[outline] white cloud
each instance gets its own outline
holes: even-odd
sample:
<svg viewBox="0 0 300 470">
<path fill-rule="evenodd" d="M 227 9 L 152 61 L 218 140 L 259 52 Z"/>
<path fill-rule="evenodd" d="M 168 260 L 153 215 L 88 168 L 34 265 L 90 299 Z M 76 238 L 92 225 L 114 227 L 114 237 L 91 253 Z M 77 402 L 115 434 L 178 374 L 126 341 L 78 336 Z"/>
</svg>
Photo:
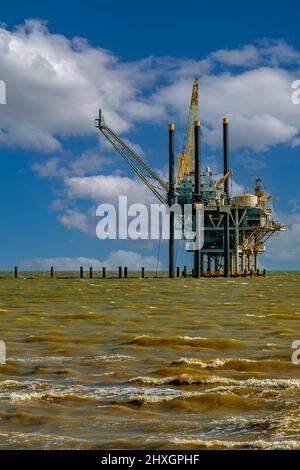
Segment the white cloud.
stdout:
<svg viewBox="0 0 300 470">
<path fill-rule="evenodd" d="M 127 196 L 128 208 L 131 204 L 138 203 L 142 203 L 148 206 L 152 203 L 160 203 L 148 188 L 139 180 L 127 177 L 115 175 L 96 175 L 98 176 L 80 177 L 68 177 L 64 179 L 66 198 L 62 205 L 60 200 L 54 208 L 61 212 L 57 218 L 63 225 L 70 229 L 76 229 L 86 234 L 96 236 L 96 227 L 100 217 L 96 217 L 96 209 L 99 204 L 108 203 L 114 205 L 118 215 L 119 196 Z M 76 207 L 71 207 L 84 200 L 88 201 L 92 201 L 93 205 L 83 212 Z"/>
<path fill-rule="evenodd" d="M 258 49 L 254 45 L 250 44 L 244 46 L 239 49 L 225 50 L 227 49 L 221 49 L 211 54 L 211 57 L 215 60 L 224 64 L 234 66 L 255 66 L 259 61 L 260 57 Z"/>
<path fill-rule="evenodd" d="M 43 163 L 36 163 L 32 165 L 32 169 L 42 178 L 47 177 L 53 178 L 58 176 L 60 171 L 58 168 L 59 163 L 59 159 L 57 158 L 52 158 Z"/>
<path fill-rule="evenodd" d="M 83 176 L 97 172 L 105 166 L 109 166 L 111 164 L 111 160 L 106 157 L 101 157 L 95 150 L 89 150 L 84 152 L 79 158 L 73 158 L 63 161 L 57 157 L 54 157 L 42 163 L 33 163 L 32 168 L 40 177 L 55 178 L 60 178 L 78 176 Z"/>
<path fill-rule="evenodd" d="M 202 121 L 204 132 L 204 139 L 213 147 L 221 146 L 222 140 L 222 118 L 227 115 L 230 119 L 230 139 L 232 148 L 248 147 L 256 151 L 263 151 L 274 145 L 281 143 L 292 145 L 300 130 L 300 107 L 293 104 L 291 100 L 291 86 L 295 73 L 280 68 L 260 67 L 252 70 L 247 70 L 240 73 L 225 73 L 204 75 L 200 81 L 200 117 Z M 166 108 L 170 107 L 184 122 L 186 118 L 186 113 L 191 86 L 191 79 L 185 79 L 162 88 L 154 95 L 153 99 L 163 104 Z"/>
<path fill-rule="evenodd" d="M 248 44 L 236 49 L 221 49 L 212 53 L 211 56 L 212 59 L 226 65 L 235 66 L 251 67 L 262 64 L 277 66 L 281 64 L 300 64 L 300 53 L 283 40 L 273 40 L 273 41 L 264 39 L 264 40 L 257 41 L 257 45 Z"/>
<path fill-rule="evenodd" d="M 1 111 L 1 125 L 6 131 L 0 135 L 0 140 L 3 144 L 20 146 L 42 151 L 54 151 L 60 148 L 59 136 L 89 135 L 96 131 L 93 121 L 99 106 L 106 110 L 106 119 L 119 131 L 127 130 L 131 123 L 120 116 L 119 109 L 126 109 L 126 103 L 135 101 L 139 90 L 137 81 L 142 80 L 146 83 L 152 79 L 145 65 L 137 63 L 120 63 L 117 58 L 107 50 L 92 47 L 85 40 L 77 38 L 70 40 L 61 35 L 50 34 L 45 24 L 37 20 L 29 20 L 12 32 L 8 31 L 4 27 L 0 27 L 0 44 L 1 78 L 7 83 L 7 105 Z"/>
<path fill-rule="evenodd" d="M 192 81 L 195 76 L 200 76 L 200 103 L 201 117 L 207 130 L 205 137 L 212 146 L 219 145 L 221 140 L 221 118 L 227 114 L 231 119 L 232 147 L 248 147 L 260 151 L 278 143 L 295 144 L 299 141 L 300 119 L 300 107 L 291 103 L 291 83 L 299 71 L 300 53 L 284 41 L 264 40 L 235 49 L 216 51 L 200 59 L 189 59 L 169 57 L 149 57 L 133 62 L 123 62 L 108 50 L 94 47 L 82 38 L 69 39 L 62 35 L 51 34 L 43 22 L 31 19 L 12 31 L 0 26 L 0 46 L 1 78 L 7 83 L 7 105 L 0 108 L 1 129 L 0 144 L 48 152 L 61 151 L 63 139 L 72 136 L 87 136 L 97 132 L 92 121 L 101 106 L 106 120 L 117 132 L 125 133 L 142 121 L 164 123 L 171 115 L 180 126 L 185 126 Z M 236 66 L 245 68 L 241 72 Z"/>
<path fill-rule="evenodd" d="M 67 209 L 64 214 L 58 216 L 58 220 L 60 221 L 62 225 L 66 226 L 67 228 L 80 230 L 82 232 L 88 234 L 95 234 L 95 224 L 93 227 L 91 217 L 89 217 L 90 214 L 81 212 L 77 209 Z"/>
<path fill-rule="evenodd" d="M 39 270 L 46 270 L 53 266 L 55 270 L 61 271 L 68 270 L 79 270 L 81 265 L 86 270 L 92 267 L 96 270 L 101 270 L 103 266 L 110 270 L 116 270 L 120 266 L 126 266 L 131 270 L 140 270 L 142 266 L 147 270 L 156 270 L 157 259 L 153 256 L 143 256 L 138 253 L 131 251 L 118 250 L 118 251 L 110 253 L 107 259 L 103 260 L 99 260 L 94 258 L 87 258 L 83 257 L 73 258 L 66 257 L 48 258 L 34 258 L 21 262 L 21 269 L 38 271 Z M 160 262 L 158 266 L 159 271 L 163 268 Z"/>
<path fill-rule="evenodd" d="M 123 176 L 106 175 L 97 175 L 97 176 L 65 178 L 64 182 L 65 184 L 67 194 L 70 199 L 86 199 L 94 201 L 98 203 L 107 202 L 114 204 L 118 204 L 118 197 L 124 195 L 128 196 L 128 203 L 141 202 L 147 204 L 157 201 L 151 192 L 143 183 L 138 180 Z"/>
</svg>

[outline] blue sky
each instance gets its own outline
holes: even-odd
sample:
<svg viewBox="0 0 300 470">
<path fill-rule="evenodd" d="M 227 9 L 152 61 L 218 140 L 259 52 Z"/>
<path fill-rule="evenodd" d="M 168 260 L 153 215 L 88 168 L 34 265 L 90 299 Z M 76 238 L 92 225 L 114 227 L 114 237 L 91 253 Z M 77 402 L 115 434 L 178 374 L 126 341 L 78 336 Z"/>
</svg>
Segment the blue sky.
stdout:
<svg viewBox="0 0 300 470">
<path fill-rule="evenodd" d="M 104 145 L 93 127 L 93 121 L 98 108 L 102 108 L 109 122 L 120 134 L 139 146 L 146 159 L 156 168 L 164 172 L 167 161 L 167 126 L 170 121 L 176 122 L 177 150 L 182 145 L 192 81 L 196 75 L 200 77 L 200 113 L 204 128 L 204 159 L 217 173 L 220 169 L 221 155 L 220 141 L 222 116 L 229 115 L 231 119 L 232 146 L 231 165 L 234 171 L 235 188 L 250 190 L 255 176 L 261 176 L 268 191 L 276 196 L 275 210 L 280 220 L 289 226 L 289 231 L 272 241 L 263 262 L 267 268 L 296 269 L 300 266 L 299 168 L 300 106 L 293 105 L 290 100 L 292 80 L 300 79 L 300 37 L 298 31 L 297 4 L 291 1 L 281 2 L 255 1 L 250 3 L 230 1 L 201 2 L 187 1 L 144 2 L 116 0 L 112 2 L 93 1 L 53 2 L 15 2 L 1 7 L 0 62 L 0 78 L 7 84 L 7 105 L 0 105 L 1 201 L 2 229 L 0 233 L 1 251 L 1 267 L 6 270 L 16 264 L 29 268 L 47 267 L 50 263 L 68 267 L 83 264 L 87 266 L 97 260 L 101 263 L 154 266 L 158 245 L 118 241 L 101 242 L 95 236 L 95 208 L 98 203 L 112 199 L 120 187 L 129 184 L 139 200 L 149 197 L 117 155 Z M 160 261 L 165 264 L 164 249 Z M 106 183 L 111 190 L 105 191 Z"/>
</svg>

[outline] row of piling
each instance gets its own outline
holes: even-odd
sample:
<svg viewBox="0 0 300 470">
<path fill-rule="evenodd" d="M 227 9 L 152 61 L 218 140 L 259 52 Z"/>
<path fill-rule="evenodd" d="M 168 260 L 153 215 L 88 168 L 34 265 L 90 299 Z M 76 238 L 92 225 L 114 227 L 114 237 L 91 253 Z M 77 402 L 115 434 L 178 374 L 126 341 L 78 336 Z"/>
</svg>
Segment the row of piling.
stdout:
<svg viewBox="0 0 300 470">
<path fill-rule="evenodd" d="M 119 266 L 118 270 L 118 274 L 119 278 L 128 278 L 128 267 L 125 267 Z M 19 268 L 15 265 L 14 272 L 14 278 L 18 278 L 20 274 Z M 89 278 L 93 278 L 95 273 L 93 267 L 90 267 L 88 271 L 89 273 Z M 79 269 L 79 278 L 84 278 L 84 268 L 81 266 Z M 54 267 L 52 265 L 50 268 L 50 277 L 53 278 L 55 277 Z M 106 278 L 107 271 L 105 267 L 103 267 L 102 270 L 102 278 Z M 143 266 L 141 269 L 141 277 L 144 278 L 145 276 L 145 269 Z"/>
<path fill-rule="evenodd" d="M 259 269 L 255 270 L 251 269 L 249 272 L 245 269 L 244 271 L 238 274 L 231 274 L 231 277 L 255 277 L 266 276 L 266 271 L 265 269 L 261 271 Z M 176 278 L 185 277 L 195 277 L 194 268 L 190 275 L 188 272 L 187 266 L 184 266 L 183 270 L 184 271 L 180 272 L 180 267 L 176 267 Z M 216 272 L 210 271 L 206 271 L 201 273 L 201 277 L 223 277 L 223 273 L 220 271 Z M 123 278 L 128 279 L 128 267 L 119 266 L 118 271 L 118 278 L 121 279 Z M 94 278 L 95 272 L 92 266 L 88 271 L 90 279 Z M 14 277 L 18 278 L 20 274 L 19 268 L 15 265 L 14 272 Z M 79 269 L 79 278 L 82 279 L 84 278 L 84 268 L 81 266 Z M 55 276 L 54 266 L 50 266 L 50 277 L 54 278 Z M 102 278 L 107 278 L 107 271 L 104 266 L 102 269 Z M 145 269 L 143 266 L 141 269 L 141 278 L 145 278 Z"/>
</svg>

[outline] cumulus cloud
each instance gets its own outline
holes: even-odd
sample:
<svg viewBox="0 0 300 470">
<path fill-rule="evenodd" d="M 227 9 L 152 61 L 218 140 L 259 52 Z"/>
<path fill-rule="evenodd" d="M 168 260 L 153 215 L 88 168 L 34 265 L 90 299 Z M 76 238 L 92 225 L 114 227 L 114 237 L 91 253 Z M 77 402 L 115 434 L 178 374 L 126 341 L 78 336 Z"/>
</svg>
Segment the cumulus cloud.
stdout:
<svg viewBox="0 0 300 470">
<path fill-rule="evenodd" d="M 70 40 L 63 36 L 49 33 L 46 24 L 37 20 L 29 20 L 13 31 L 0 27 L 0 45 L 1 77 L 7 85 L 7 103 L 5 110 L 1 108 L 1 127 L 6 130 L 0 134 L 0 143 L 8 145 L 15 145 L 42 151 L 54 151 L 62 147 L 58 138 L 77 135 L 92 135 L 95 130 L 93 120 L 99 106 L 106 110 L 106 119 L 119 131 L 128 130 L 131 122 L 120 115 L 119 110 L 136 101 L 139 91 L 138 83 L 142 80 L 145 85 L 154 78 L 146 63 L 123 63 L 107 50 L 90 46 L 84 39 L 76 38 Z"/>
<path fill-rule="evenodd" d="M 152 203 L 157 203 L 159 202 L 148 188 L 140 181 L 134 178 L 116 175 L 96 175 L 98 176 L 78 177 L 68 177 L 64 179 L 66 199 L 64 203 L 59 202 L 54 208 L 61 212 L 58 216 L 58 220 L 65 226 L 70 229 L 76 229 L 89 235 L 96 236 L 96 226 L 100 219 L 96 215 L 96 209 L 99 204 L 108 203 L 114 205 L 118 214 L 119 196 L 127 196 L 127 200 L 128 208 L 131 204 L 138 203 L 142 203 L 148 206 Z M 88 201 L 93 203 L 88 210 L 81 212 L 76 205 L 82 201 Z M 70 203 L 76 208 L 69 208 Z"/>
<path fill-rule="evenodd" d="M 300 127 L 299 108 L 291 103 L 291 84 L 299 71 L 300 53 L 284 41 L 264 40 L 235 49 L 214 51 L 206 57 L 191 59 L 168 57 L 147 57 L 138 61 L 124 62 L 106 49 L 91 46 L 84 38 L 69 39 L 62 35 L 51 34 L 43 21 L 29 20 L 12 31 L 2 26 L 0 32 L 1 79 L 7 83 L 7 105 L 0 108 L 1 127 L 0 134 L 0 144 L 48 152 L 60 151 L 66 138 L 72 136 L 88 136 L 96 132 L 93 121 L 99 107 L 103 109 L 106 121 L 118 132 L 125 133 L 142 121 L 153 122 L 163 122 L 172 114 L 181 125 L 185 125 L 192 80 L 196 76 L 200 76 L 200 103 L 201 115 L 206 131 L 204 136 L 210 145 L 215 146 L 220 144 L 220 121 L 225 114 L 232 118 L 232 147 L 248 147 L 259 151 L 280 143 L 295 144 Z"/>
<path fill-rule="evenodd" d="M 127 196 L 129 204 L 137 202 L 142 202 L 146 204 L 157 201 L 149 189 L 139 180 L 123 176 L 106 175 L 97 175 L 97 176 L 65 178 L 64 182 L 67 194 L 70 199 L 88 199 L 98 203 L 105 202 L 109 202 L 117 205 L 119 196 Z"/>
<path fill-rule="evenodd" d="M 255 44 L 247 44 L 235 49 L 221 49 L 212 53 L 211 55 L 212 59 L 217 61 L 225 65 L 234 66 L 251 67 L 263 64 L 277 66 L 283 64 L 300 64 L 300 53 L 283 40 L 268 40 L 264 39 L 259 41 Z"/>
<path fill-rule="evenodd" d="M 95 234 L 95 223 L 93 226 L 91 214 L 81 212 L 77 209 L 66 209 L 64 214 L 58 216 L 58 220 L 62 223 L 61 224 L 71 229 L 76 229 L 84 233 L 89 234 Z"/>
<path fill-rule="evenodd" d="M 271 146 L 281 143 L 292 145 L 299 133 L 300 113 L 300 107 L 292 104 L 291 97 L 291 84 L 295 76 L 295 72 L 268 66 L 244 71 L 239 73 L 225 72 L 203 76 L 200 82 L 200 115 L 204 130 L 204 140 L 212 147 L 221 147 L 222 137 L 221 121 L 224 116 L 228 116 L 230 120 L 231 132 L 231 147 L 235 149 L 244 147 L 259 151 L 265 151 Z M 185 119 L 185 114 L 181 111 L 187 108 L 191 84 L 191 80 L 185 79 L 162 88 L 154 95 L 154 99 L 173 109 L 178 115 Z"/>
<path fill-rule="evenodd" d="M 90 150 L 83 152 L 81 156 L 77 158 L 72 156 L 64 161 L 58 157 L 54 157 L 41 163 L 33 163 L 32 168 L 41 178 L 62 178 L 78 176 L 82 177 L 89 174 L 93 174 L 100 171 L 105 166 L 109 166 L 111 162 L 109 158 L 100 156 L 98 152 L 93 150 Z"/>
<path fill-rule="evenodd" d="M 81 266 L 86 270 L 92 267 L 96 270 L 101 270 L 103 266 L 110 270 L 116 270 L 120 266 L 126 266 L 132 270 L 139 270 L 143 266 L 147 270 L 156 270 L 157 264 L 157 259 L 153 256 L 143 256 L 136 252 L 130 251 L 118 250 L 118 251 L 110 253 L 106 260 L 100 260 L 93 258 L 80 257 L 76 258 L 63 257 L 51 258 L 33 258 L 22 262 L 21 267 L 23 269 L 35 271 L 46 270 L 53 266 L 55 270 L 62 271 L 67 271 L 78 270 Z M 160 262 L 158 264 L 158 269 L 161 270 L 162 266 Z"/>
</svg>

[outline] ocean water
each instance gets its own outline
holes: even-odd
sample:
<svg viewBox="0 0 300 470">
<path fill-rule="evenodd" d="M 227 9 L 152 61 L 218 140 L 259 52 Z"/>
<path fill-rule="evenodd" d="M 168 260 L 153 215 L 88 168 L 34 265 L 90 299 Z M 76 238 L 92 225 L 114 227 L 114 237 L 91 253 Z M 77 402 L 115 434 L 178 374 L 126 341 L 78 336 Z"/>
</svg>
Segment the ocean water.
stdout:
<svg viewBox="0 0 300 470">
<path fill-rule="evenodd" d="M 291 344 L 300 338 L 300 272 L 277 272 L 258 279 L 138 279 L 49 279 L 46 274 L 30 274 L 14 279 L 2 274 L 0 281 L 0 337 L 7 345 L 7 363 L 0 366 L 0 449 L 253 449 L 300 449 L 300 366 L 293 365 Z"/>
</svg>

